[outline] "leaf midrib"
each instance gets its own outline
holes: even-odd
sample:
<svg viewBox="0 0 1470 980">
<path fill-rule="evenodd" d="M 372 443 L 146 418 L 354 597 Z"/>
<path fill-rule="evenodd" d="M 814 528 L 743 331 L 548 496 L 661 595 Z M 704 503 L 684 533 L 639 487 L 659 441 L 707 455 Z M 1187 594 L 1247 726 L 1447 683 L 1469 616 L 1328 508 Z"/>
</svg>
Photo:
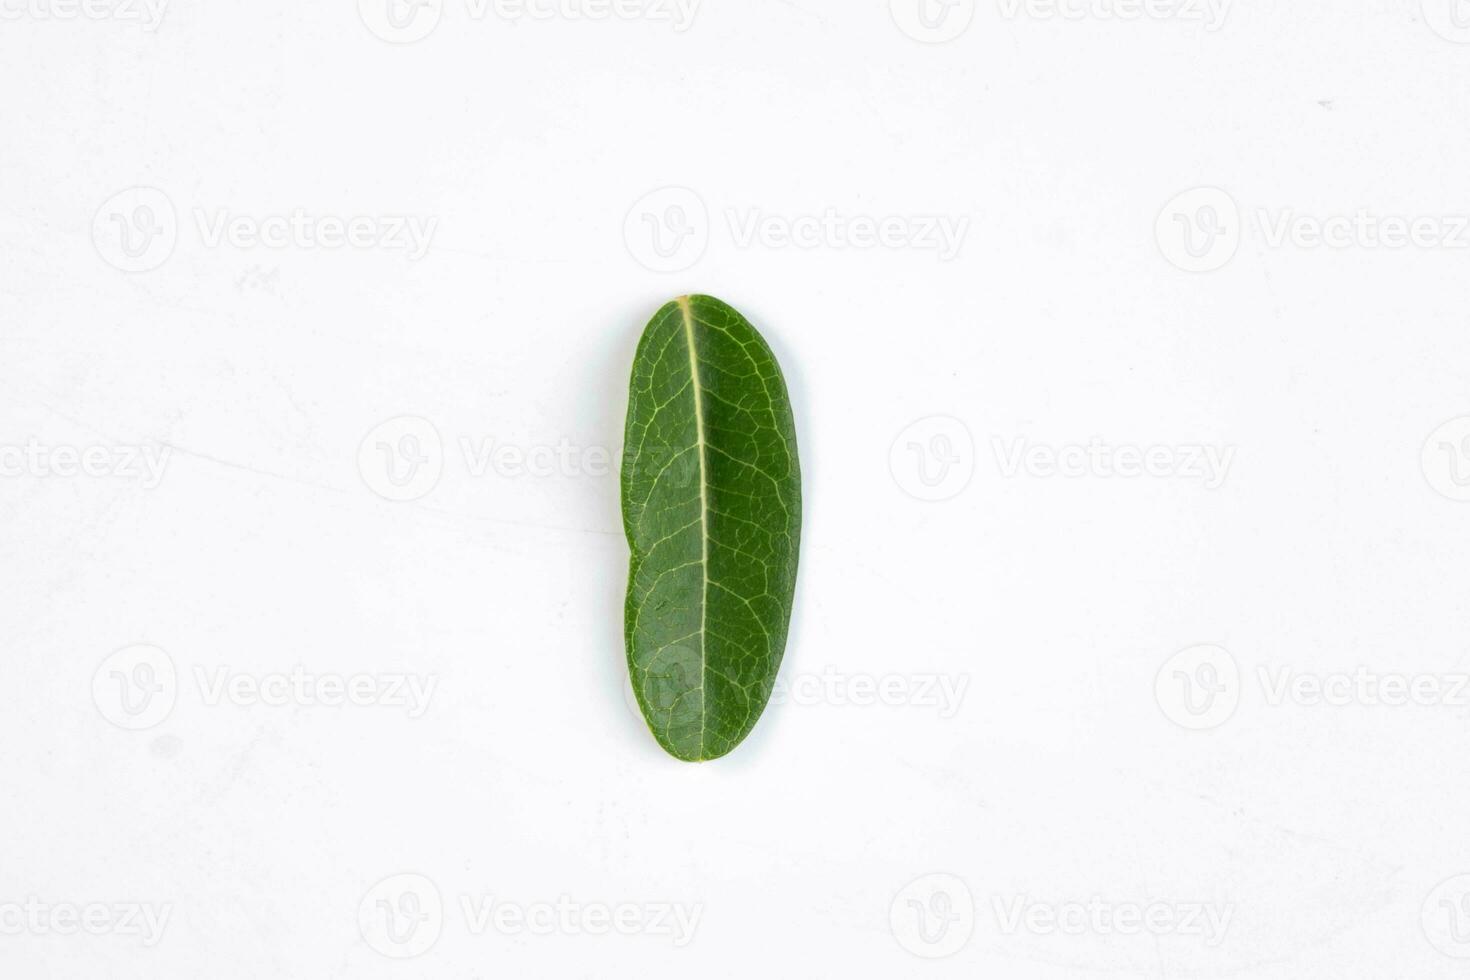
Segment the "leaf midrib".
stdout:
<svg viewBox="0 0 1470 980">
<path fill-rule="evenodd" d="M 699 681 L 701 722 L 699 745 L 700 756 L 707 751 L 707 722 L 709 714 L 707 692 L 707 646 L 706 633 L 709 581 L 708 553 L 709 545 L 706 445 L 701 386 L 694 331 L 694 319 L 691 298 L 685 294 L 676 300 L 682 317 L 685 337 L 689 355 L 694 407 L 696 444 L 698 451 L 702 592 L 699 637 L 700 675 Z"/>
</svg>

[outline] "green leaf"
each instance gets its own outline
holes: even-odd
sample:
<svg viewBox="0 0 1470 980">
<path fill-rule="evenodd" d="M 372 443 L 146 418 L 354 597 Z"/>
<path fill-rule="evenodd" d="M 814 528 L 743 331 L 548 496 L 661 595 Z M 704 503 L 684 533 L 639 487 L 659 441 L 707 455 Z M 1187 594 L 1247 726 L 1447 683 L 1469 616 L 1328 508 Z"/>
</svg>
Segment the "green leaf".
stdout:
<svg viewBox="0 0 1470 980">
<path fill-rule="evenodd" d="M 750 733 L 768 702 L 784 652 L 797 572 L 801 515 L 800 478 L 793 418 L 784 379 L 769 346 L 745 318 L 727 304 L 708 296 L 688 296 L 669 303 L 651 320 L 640 341 L 632 372 L 622 479 L 623 520 L 632 555 L 625 613 L 627 658 L 635 694 L 655 739 L 672 755 L 688 762 L 709 760 L 728 754 Z"/>
</svg>

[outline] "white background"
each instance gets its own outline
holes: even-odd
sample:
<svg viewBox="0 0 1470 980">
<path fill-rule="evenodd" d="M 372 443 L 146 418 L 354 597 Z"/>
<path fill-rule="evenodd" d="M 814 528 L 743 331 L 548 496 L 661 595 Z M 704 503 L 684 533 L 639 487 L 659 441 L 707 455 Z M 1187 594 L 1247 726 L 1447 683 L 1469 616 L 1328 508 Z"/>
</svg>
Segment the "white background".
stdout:
<svg viewBox="0 0 1470 980">
<path fill-rule="evenodd" d="M 475 16 L 467 0 L 446 0 L 422 40 L 396 44 L 374 3 L 174 2 L 155 28 L 121 7 L 92 20 L 38 0 L 6 0 L 0 28 L 0 505 L 0 975 L 8 978 L 978 977 L 1448 978 L 1463 975 L 1470 946 L 1466 693 L 1470 505 L 1459 500 L 1470 423 L 1431 434 L 1470 411 L 1466 232 L 1470 41 L 1446 0 L 1240 0 L 1217 23 L 1163 0 L 1146 16 L 960 0 L 930 36 L 902 0 L 706 0 L 683 31 L 644 4 L 633 18 Z M 799 422 L 807 515 L 797 609 L 782 678 L 798 683 L 732 757 L 696 767 L 665 757 L 626 703 L 620 616 L 626 568 L 615 472 L 631 357 L 642 325 L 666 299 L 690 290 L 720 295 L 751 317 L 783 360 Z M 460 900 L 526 907 L 563 898 L 580 906 L 699 906 L 693 938 L 474 928 Z M 299 211 L 309 219 L 435 219 L 428 251 L 212 240 L 219 215 L 257 223 Z M 211 697 L 200 677 L 263 682 L 299 667 L 312 676 L 433 679 L 428 709 Z M 811 248 L 736 234 L 751 214 L 785 225 L 831 212 L 839 222 L 968 220 L 958 255 L 823 237 Z M 1230 470 L 1214 490 L 1181 467 L 1126 478 L 1091 462 L 1068 477 L 1005 462 L 1016 445 L 1060 453 L 1095 440 L 1105 448 L 1229 449 Z M 1316 222 L 1357 214 L 1437 221 L 1451 240 L 1389 249 L 1359 232 L 1341 248 L 1271 237 L 1282 216 Z M 1444 685 L 1435 705 L 1272 695 L 1276 678 L 1325 678 L 1359 669 Z M 171 916 L 156 943 L 119 924 L 90 936 L 20 908 L 144 903 Z M 444 908 L 412 945 L 385 943 L 373 919 L 423 875 Z M 428 431 L 418 446 L 442 472 L 397 503 L 377 442 Z M 64 477 L 66 449 L 168 453 L 161 483 L 126 471 Z M 462 445 L 572 448 L 571 461 L 534 474 L 503 464 L 475 474 Z M 1049 930 L 1045 914 L 1092 901 L 1115 910 L 1164 908 L 1153 931 L 1083 919 Z M 140 722 L 118 701 L 140 657 L 175 682 Z M 660 224 L 691 250 L 653 259 L 645 232 Z M 1223 936 L 1184 923 L 1191 905 L 1229 913 Z M 117 220 L 162 232 L 129 259 Z M 952 711 L 923 694 L 938 679 L 965 690 Z M 892 703 L 863 703 L 862 685 L 888 682 Z"/>
</svg>

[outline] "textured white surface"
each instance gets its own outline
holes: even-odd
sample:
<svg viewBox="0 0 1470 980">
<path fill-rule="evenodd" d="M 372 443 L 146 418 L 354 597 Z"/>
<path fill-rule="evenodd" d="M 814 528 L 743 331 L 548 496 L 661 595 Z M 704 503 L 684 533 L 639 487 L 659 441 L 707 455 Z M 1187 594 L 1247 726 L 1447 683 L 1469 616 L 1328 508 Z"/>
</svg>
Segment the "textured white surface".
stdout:
<svg viewBox="0 0 1470 980">
<path fill-rule="evenodd" d="M 0 1 L 0 784 L 0 976 L 22 980 L 457 977 L 1240 977 L 1285 980 L 1461 977 L 1470 948 L 1466 691 L 1470 504 L 1464 504 L 1470 408 L 1467 195 L 1470 12 L 1447 0 L 1069 3 L 1067 18 L 1010 0 L 921 8 L 887 0 L 710 0 L 692 10 L 628 0 L 536 18 L 460 0 L 398 10 L 363 3 L 173 2 L 153 28 L 143 6 Z M 620 623 L 626 556 L 612 474 L 637 332 L 660 303 L 687 290 L 717 294 L 749 314 L 784 361 L 800 423 L 808 521 L 784 698 L 727 761 L 691 768 L 664 757 L 625 702 Z M 1384 221 L 1422 219 L 1420 245 L 1379 248 Z M 158 935 L 123 924 L 129 902 L 168 919 Z M 1155 476 L 1106 476 L 1153 446 Z M 883 218 L 888 247 L 854 247 Z M 1399 683 L 1435 704 L 1389 704 Z M 127 446 L 166 461 L 156 481 Z M 1360 689 L 1358 668 L 1399 679 Z M 1336 705 L 1304 703 L 1324 680 Z M 1076 476 L 1046 475 L 1049 452 Z"/>
</svg>

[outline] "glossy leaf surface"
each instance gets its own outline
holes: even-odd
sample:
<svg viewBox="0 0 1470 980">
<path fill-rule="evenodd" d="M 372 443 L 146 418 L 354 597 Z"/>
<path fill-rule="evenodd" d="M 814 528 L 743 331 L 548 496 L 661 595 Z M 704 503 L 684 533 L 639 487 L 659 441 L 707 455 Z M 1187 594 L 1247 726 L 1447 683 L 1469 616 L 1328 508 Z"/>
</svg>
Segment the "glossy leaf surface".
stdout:
<svg viewBox="0 0 1470 980">
<path fill-rule="evenodd" d="M 640 341 L 632 373 L 622 476 L 622 506 L 631 557 L 625 616 L 627 656 L 634 692 L 655 739 L 671 754 L 686 761 L 704 761 L 728 754 L 750 733 L 768 702 L 785 647 L 797 573 L 801 516 L 800 477 L 793 418 L 784 378 L 770 348 L 742 314 L 713 297 L 691 295 L 667 304 L 650 322 Z"/>
</svg>

